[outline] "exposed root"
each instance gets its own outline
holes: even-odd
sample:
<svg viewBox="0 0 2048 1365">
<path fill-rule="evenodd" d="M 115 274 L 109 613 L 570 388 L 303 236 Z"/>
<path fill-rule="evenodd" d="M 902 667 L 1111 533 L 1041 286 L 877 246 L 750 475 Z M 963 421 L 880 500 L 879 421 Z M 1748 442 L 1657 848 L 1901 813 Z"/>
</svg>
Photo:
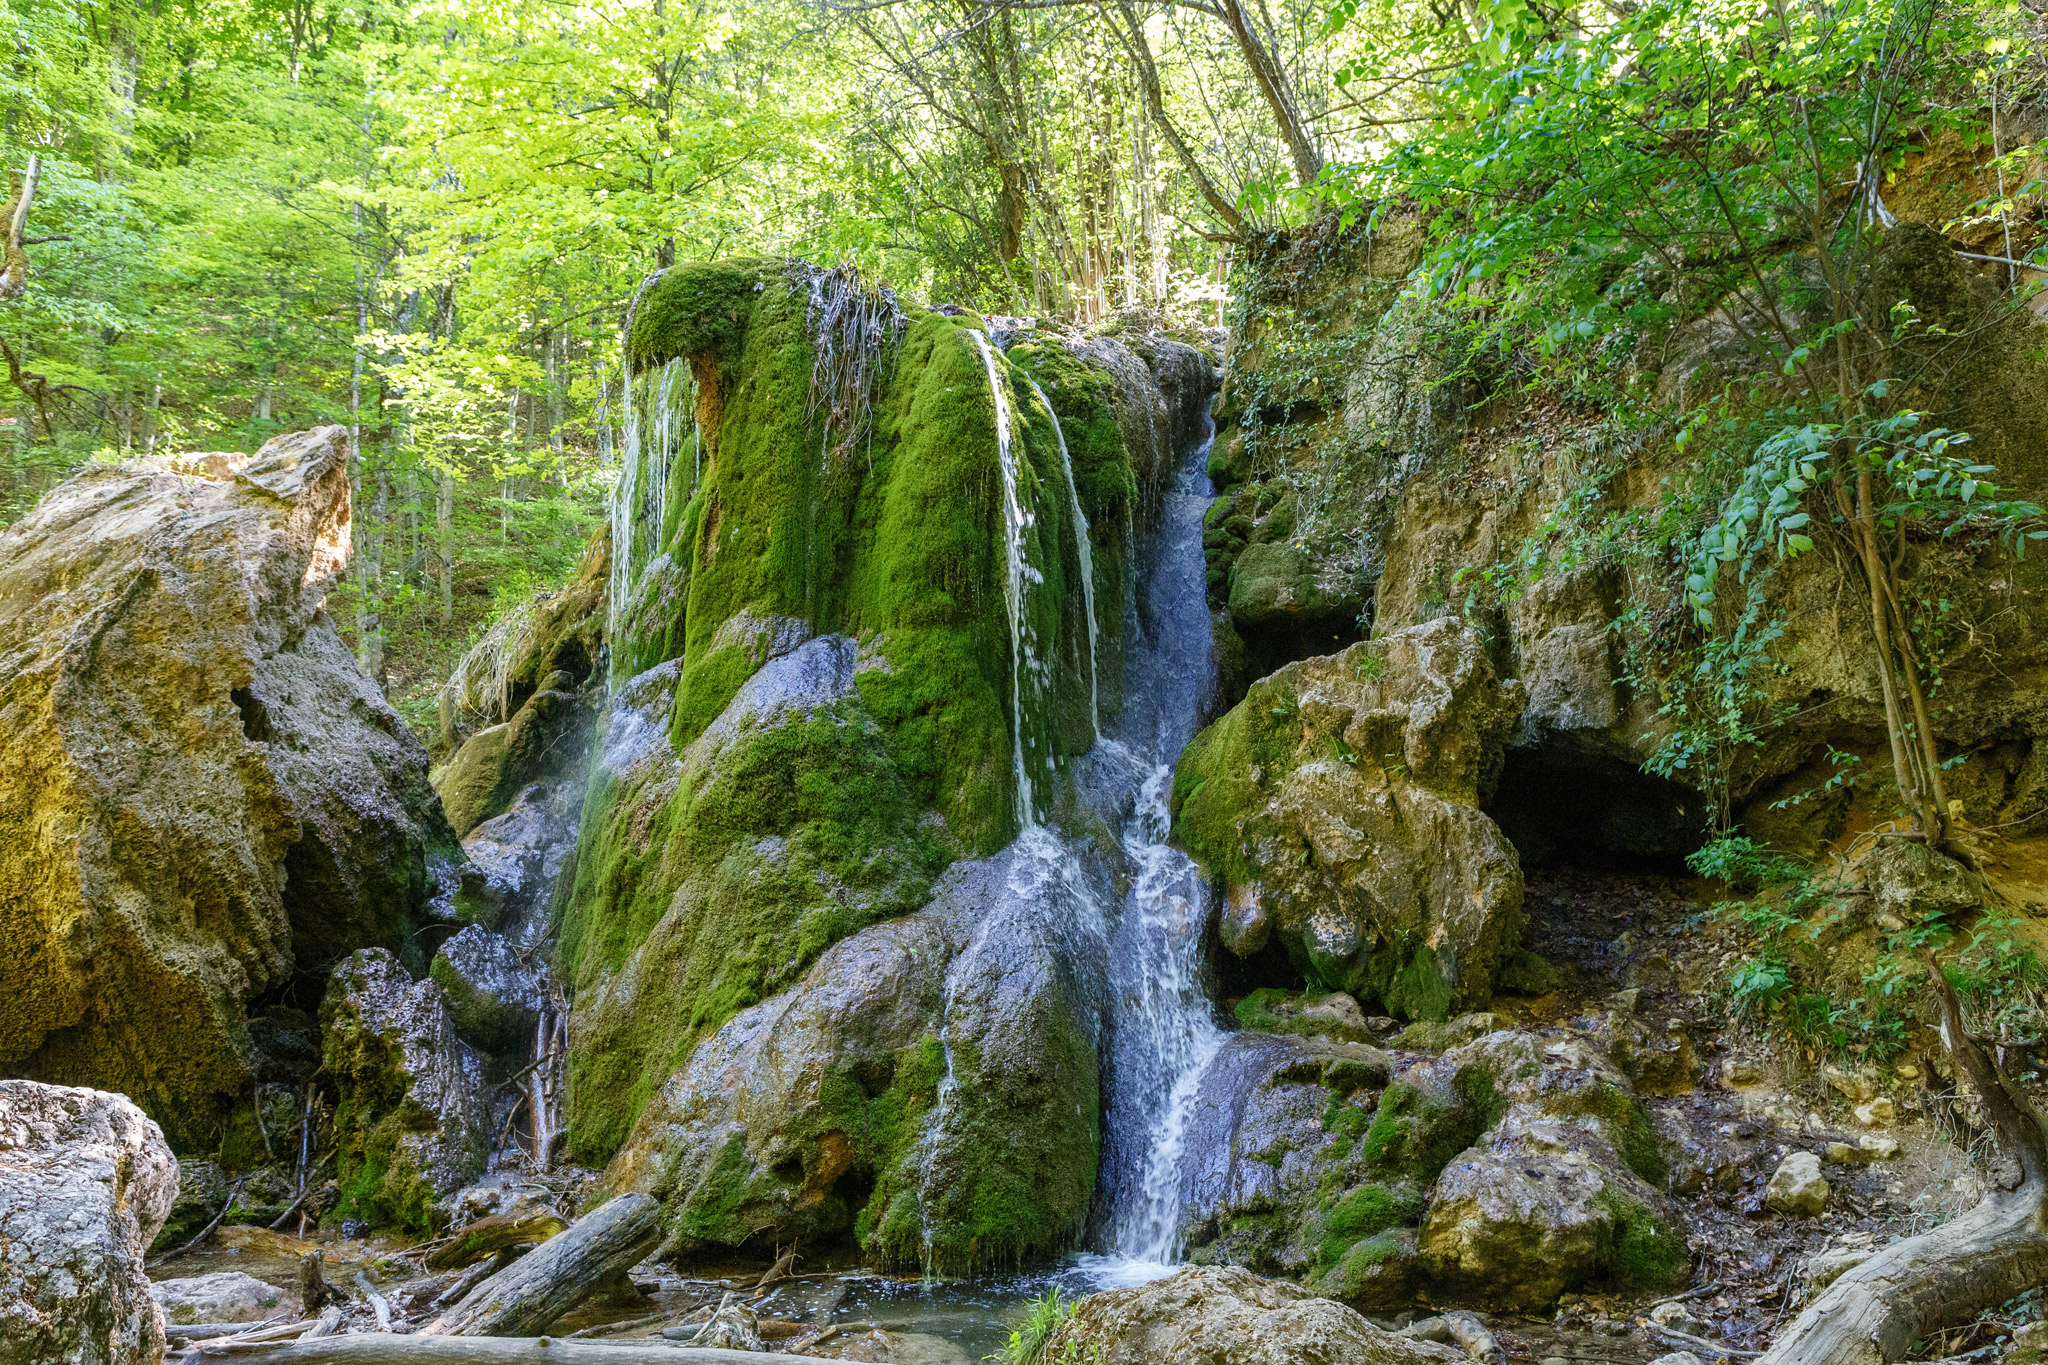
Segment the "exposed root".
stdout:
<svg viewBox="0 0 2048 1365">
<path fill-rule="evenodd" d="M 790 262 L 791 285 L 808 291 L 807 323 L 813 339 L 814 363 L 806 407 L 807 419 L 824 418 L 826 453 L 846 458 L 870 431 L 874 390 L 890 366 L 907 323 L 894 290 L 865 282 L 851 264 L 825 270 L 801 261 Z"/>
</svg>

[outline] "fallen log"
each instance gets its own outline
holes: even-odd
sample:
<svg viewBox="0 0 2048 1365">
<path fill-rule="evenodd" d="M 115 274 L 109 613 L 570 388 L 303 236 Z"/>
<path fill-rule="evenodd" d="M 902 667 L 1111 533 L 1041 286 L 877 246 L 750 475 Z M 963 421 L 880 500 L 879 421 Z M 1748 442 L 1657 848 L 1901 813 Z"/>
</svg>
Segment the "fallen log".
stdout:
<svg viewBox="0 0 2048 1365">
<path fill-rule="evenodd" d="M 1976 1208 L 1924 1234 L 1895 1243 L 1839 1277 L 1799 1315 L 1763 1356 L 1759 1365 L 1882 1365 L 1904 1359 L 1916 1341 L 2048 1281 L 2048 1125 L 1978 1042 L 1965 1031 L 1958 1002 L 1939 964 L 1923 949 L 1942 1038 L 1951 1057 L 1981 1097 L 2003 1148 L 2018 1159 L 2023 1180 L 2015 1191 L 1990 1193 Z"/>
<path fill-rule="evenodd" d="M 600 1287 L 644 1258 L 659 1241 L 658 1204 L 650 1195 L 636 1193 L 619 1196 L 477 1286 L 423 1333 L 450 1336 L 522 1336 L 538 1334 Z"/>
<path fill-rule="evenodd" d="M 681 1346 L 571 1340 L 556 1338 L 463 1337 L 391 1334 L 363 1334 L 289 1343 L 232 1354 L 235 1359 L 258 1365 L 764 1365 L 761 1353 Z M 197 1352 L 199 1358 L 231 1354 L 220 1350 Z"/>
<path fill-rule="evenodd" d="M 551 1210 L 529 1208 L 506 1214 L 494 1214 L 478 1220 L 461 1229 L 448 1244 L 433 1251 L 423 1260 L 426 1268 L 438 1270 L 458 1269 L 489 1258 L 506 1248 L 547 1242 L 563 1232 L 568 1225 Z"/>
</svg>

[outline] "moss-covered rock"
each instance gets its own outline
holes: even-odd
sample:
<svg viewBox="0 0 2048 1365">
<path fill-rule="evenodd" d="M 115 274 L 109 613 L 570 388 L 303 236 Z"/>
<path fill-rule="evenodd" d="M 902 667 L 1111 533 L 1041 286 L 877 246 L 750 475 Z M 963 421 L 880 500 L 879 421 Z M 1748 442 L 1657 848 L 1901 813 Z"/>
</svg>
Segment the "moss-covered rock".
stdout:
<svg viewBox="0 0 2048 1365">
<path fill-rule="evenodd" d="M 1521 700 L 1516 685 L 1499 683 L 1475 630 L 1449 617 L 1283 668 L 1254 686 L 1244 701 L 1196 738 L 1181 757 L 1174 784 L 1174 834 L 1225 887 L 1224 942 L 1245 956 L 1277 937 L 1313 984 L 1380 1002 L 1391 1014 L 1434 1020 L 1488 1001 L 1501 964 L 1520 937 L 1522 886 L 1516 852 L 1478 806 L 1488 793 Z"/>
<path fill-rule="evenodd" d="M 1091 715 L 1116 712 L 1134 516 L 1146 482 L 1129 433 L 1148 424 L 1162 446 L 1186 416 L 1168 413 L 1147 363 L 1122 346 L 1042 333 L 985 358 L 976 317 L 905 309 L 899 337 L 874 358 L 871 417 L 858 442 L 834 443 L 810 397 L 820 354 L 808 270 L 775 261 L 675 267 L 647 286 L 636 306 L 630 350 L 638 366 L 690 363 L 704 463 L 685 507 L 672 498 L 651 563 L 637 575 L 612 655 L 646 671 L 608 717 L 583 812 L 582 839 L 560 902 L 560 959 L 577 998 L 571 1068 L 571 1149 L 594 1161 L 615 1152 L 649 1098 L 728 1018 L 797 983 L 823 950 L 879 919 L 916 909 L 951 858 L 995 851 L 1019 829 L 1017 755 L 1036 791 L 1096 739 Z M 1004 537 L 1005 476 L 996 441 L 999 404 L 1006 420 L 1022 526 L 1024 667 L 1013 676 Z M 1098 610 L 1090 632 L 1078 529 L 1087 520 Z"/>
<path fill-rule="evenodd" d="M 484 1109 L 482 1059 L 456 1035 L 441 987 L 431 980 L 414 982 L 391 953 L 368 948 L 337 966 L 322 1011 L 325 1067 L 339 1091 L 333 1121 L 341 1196 L 331 1215 L 420 1232 L 436 1231 L 448 1218 L 443 1201 L 483 1173 L 490 1137 Z"/>
<path fill-rule="evenodd" d="M 1091 987 L 1073 976 L 1053 926 L 1028 903 L 998 913 L 987 898 L 1008 879 L 1009 855 L 953 869 L 933 909 L 867 929 L 829 949 L 794 990 L 743 1011 L 703 1044 L 653 1099 L 606 1176 L 612 1188 L 646 1190 L 663 1199 L 665 1224 L 681 1251 L 852 1241 L 876 1263 L 952 1273 L 1009 1264 L 1069 1248 L 1081 1232 L 1094 1185 L 1099 1127 Z"/>
</svg>

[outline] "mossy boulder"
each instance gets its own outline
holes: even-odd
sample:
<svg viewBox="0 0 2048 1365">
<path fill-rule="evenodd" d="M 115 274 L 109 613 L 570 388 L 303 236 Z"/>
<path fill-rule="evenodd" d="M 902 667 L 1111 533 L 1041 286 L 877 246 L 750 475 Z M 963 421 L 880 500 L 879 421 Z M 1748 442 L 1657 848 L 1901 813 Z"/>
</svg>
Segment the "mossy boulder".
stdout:
<svg viewBox="0 0 2048 1365">
<path fill-rule="evenodd" d="M 0 1064 L 11 1074 L 125 1092 L 158 1121 L 177 1151 L 207 1155 L 265 1064 L 248 1018 L 250 1002 L 287 995 L 314 1001 L 335 961 L 370 944 L 418 959 L 414 931 L 444 913 L 442 878 L 461 854 L 427 778 L 427 753 L 357 665 L 321 604 L 345 566 L 349 504 L 347 432 L 335 426 L 274 439 L 256 453 L 84 467 L 0 537 L 0 717 L 9 740 L 0 753 Z"/>
<path fill-rule="evenodd" d="M 1197 737 L 1179 760 L 1173 798 L 1175 835 L 1224 887 L 1224 944 L 1247 956 L 1277 938 L 1312 984 L 1377 1002 L 1396 1016 L 1433 1020 L 1486 1003 L 1520 933 L 1522 885 L 1516 851 L 1482 810 L 1521 704 L 1518 686 L 1498 680 L 1477 631 L 1455 618 L 1442 618 L 1322 657 L 1291 664 L 1255 685 L 1243 701 Z"/>
<path fill-rule="evenodd" d="M 994 853 L 1026 823 L 1017 768 L 1041 795 L 1120 706 L 1124 620 L 1138 507 L 1166 476 L 1164 450 L 1199 410 L 1209 369 L 1179 363 L 1193 349 L 1160 342 L 1145 357 L 1118 343 L 1035 330 L 1002 354 L 977 317 L 906 307 L 873 361 L 868 420 L 851 443 L 810 400 L 822 349 L 813 293 L 845 282 L 795 263 L 750 261 L 674 267 L 647 286 L 636 305 L 628 351 L 643 372 L 686 363 L 694 380 L 692 488 L 668 480 L 664 513 L 635 523 L 642 543 L 612 652 L 622 690 L 605 720 L 582 814 L 582 839 L 558 902 L 560 963 L 574 991 L 569 1144 L 580 1160 L 604 1161 L 620 1148 L 648 1101 L 728 1019 L 796 985 L 830 946 L 880 920 L 914 911 L 953 858 Z M 1019 645 L 1013 652 L 1004 507 L 1013 494 L 1020 509 Z"/>
<path fill-rule="evenodd" d="M 794 988 L 725 1022 L 651 1101 L 606 1176 L 610 1188 L 648 1191 L 662 1199 L 668 1235 L 681 1252 L 852 1242 L 876 1264 L 958 1273 L 1009 1265 L 1071 1248 L 1081 1235 L 1094 1186 L 1099 1140 L 1095 1028 L 1101 984 L 1076 971 L 1051 917 L 1028 897 L 1001 906 L 1013 855 L 952 868 L 931 908 L 863 930 L 829 949 Z"/>
<path fill-rule="evenodd" d="M 1437 1291 L 1530 1312 L 1546 1308 L 1566 1291 L 1598 1286 L 1626 1293 L 1660 1292 L 1682 1285 L 1690 1274 L 1690 1258 L 1676 1213 L 1661 1190 L 1666 1166 L 1647 1116 L 1622 1077 L 1589 1043 L 1571 1038 L 1550 1043 L 1519 1031 L 1496 1031 L 1444 1056 L 1460 1092 L 1495 1117 L 1484 1140 L 1450 1160 L 1436 1181 L 1417 1250 Z"/>
<path fill-rule="evenodd" d="M 459 1037 L 484 1051 L 510 1055 L 532 1050 L 538 1022 L 551 1003 L 551 980 L 545 964 L 509 940 L 478 925 L 468 926 L 444 942 L 430 965 L 429 976 L 442 990 L 449 1017 Z"/>
<path fill-rule="evenodd" d="M 484 1100 L 482 1059 L 455 1031 L 442 988 L 432 980 L 414 981 L 392 953 L 366 948 L 336 967 L 322 1010 L 325 1067 L 339 1091 L 333 1121 L 341 1196 L 331 1216 L 424 1233 L 437 1230 L 449 1220 L 444 1201 L 483 1174 L 490 1140 Z"/>
</svg>

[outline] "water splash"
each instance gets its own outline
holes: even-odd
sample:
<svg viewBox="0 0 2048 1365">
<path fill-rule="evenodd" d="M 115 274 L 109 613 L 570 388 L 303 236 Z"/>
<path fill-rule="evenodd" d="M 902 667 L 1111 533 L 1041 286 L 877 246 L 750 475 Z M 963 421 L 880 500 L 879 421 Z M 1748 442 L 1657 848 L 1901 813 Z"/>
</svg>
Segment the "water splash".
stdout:
<svg viewBox="0 0 2048 1365">
<path fill-rule="evenodd" d="M 1005 602 L 1009 623 L 1011 654 L 1013 764 L 1020 824 L 1027 831 L 1038 823 L 1032 785 L 1025 754 L 1026 731 L 1025 678 L 1038 676 L 1039 667 L 1027 612 L 1027 587 L 1039 578 L 1028 562 L 1026 536 L 1033 521 L 1022 500 L 1018 467 L 1012 437 L 1008 396 L 987 336 L 977 329 L 971 334 L 984 362 L 994 403 L 996 440 L 1003 487 L 1004 544 L 1006 561 Z"/>
<path fill-rule="evenodd" d="M 1099 705 L 1099 638 L 1090 525 L 1080 502 L 1070 455 L 1057 414 L 1046 395 L 1034 379 L 1026 375 L 1026 380 L 1052 420 L 1059 447 L 1076 533 L 1088 632 L 1091 736 L 1100 738 Z"/>
</svg>

